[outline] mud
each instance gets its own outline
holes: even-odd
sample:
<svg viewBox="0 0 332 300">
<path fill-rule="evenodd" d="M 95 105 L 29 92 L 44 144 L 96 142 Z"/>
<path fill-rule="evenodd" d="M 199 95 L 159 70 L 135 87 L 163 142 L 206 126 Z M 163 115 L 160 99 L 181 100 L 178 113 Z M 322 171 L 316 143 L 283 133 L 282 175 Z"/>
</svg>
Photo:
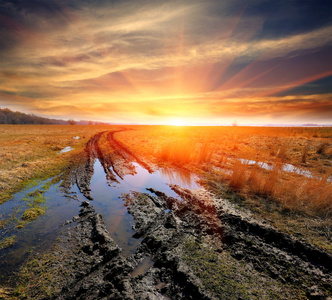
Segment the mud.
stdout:
<svg viewBox="0 0 332 300">
<path fill-rule="evenodd" d="M 95 213 L 94 209 L 88 202 L 84 202 L 79 215 L 74 217 L 72 222 L 76 222 L 76 226 L 68 231 L 65 235 L 71 238 L 62 240 L 63 246 L 70 250 L 72 254 L 70 260 L 59 262 L 63 267 L 70 265 L 70 276 L 61 291 L 50 299 L 214 299 L 211 295 L 201 287 L 201 282 L 186 265 L 181 258 L 183 240 L 195 232 L 190 228 L 186 229 L 176 223 L 180 221 L 171 213 L 164 213 L 165 204 L 162 199 L 145 194 L 137 194 L 128 209 L 133 215 L 138 236 L 144 232 L 145 236 L 134 254 L 127 258 L 121 255 L 121 250 L 115 243 L 108 233 L 103 223 L 102 216 Z M 153 265 L 146 272 L 133 277 L 135 270 L 147 256 L 153 261 Z"/>
<path fill-rule="evenodd" d="M 135 174 L 135 167 L 132 163 L 136 162 L 151 173 L 155 170 L 154 166 L 143 159 L 138 157 L 118 141 L 114 138 L 114 134 L 121 131 L 115 131 L 111 132 L 100 132 L 88 141 L 85 150 L 85 162 L 80 166 L 71 172 L 70 174 L 62 184 L 65 191 L 67 191 L 67 197 L 72 198 L 69 191 L 72 186 L 76 185 L 87 200 L 93 200 L 90 186 L 92 177 L 94 173 L 94 165 L 96 160 L 99 160 L 104 170 L 109 185 L 111 186 L 114 182 L 119 183 L 118 178 L 123 179 L 124 175 Z M 102 135 L 106 135 L 107 144 L 101 142 Z M 105 148 L 110 149 L 106 153 Z"/>
<path fill-rule="evenodd" d="M 219 199 L 215 199 L 206 192 L 202 192 L 198 194 L 192 191 L 184 189 L 178 186 L 173 186 L 173 188 L 187 203 L 193 212 L 194 218 L 204 220 L 204 225 L 200 228 L 209 234 L 213 234 L 216 240 L 222 241 L 222 247 L 230 251 L 232 256 L 239 260 L 244 260 L 253 264 L 254 268 L 259 271 L 267 273 L 273 278 L 277 278 L 284 283 L 299 283 L 303 284 L 303 276 L 307 276 L 307 278 L 314 282 L 320 282 L 323 288 L 331 291 L 332 277 L 332 255 L 326 251 L 313 246 L 305 242 L 297 239 L 290 234 L 286 234 L 256 219 L 249 213 L 241 213 L 232 205 L 225 200 Z"/>
<path fill-rule="evenodd" d="M 61 240 L 62 246 L 69 254 L 69 260 L 58 262 L 61 267 L 70 269 L 70 274 L 62 288 L 51 299 L 218 299 L 213 291 L 207 287 L 192 267 L 187 264 L 184 255 L 186 241 L 192 240 L 201 244 L 205 238 L 211 240 L 219 253 L 227 252 L 235 259 L 253 267 L 256 273 L 285 285 L 295 286 L 303 290 L 308 299 L 328 299 L 332 292 L 332 255 L 288 234 L 283 233 L 268 225 L 263 221 L 257 220 L 249 213 L 241 212 L 226 200 L 216 199 L 204 189 L 189 190 L 176 185 L 170 186 L 180 197 L 174 198 L 152 188 L 145 193 L 133 192 L 125 196 L 125 205 L 132 216 L 135 236 L 140 242 L 134 253 L 128 257 L 122 256 L 122 251 L 111 237 L 104 224 L 102 215 L 94 213 L 93 202 L 83 202 L 79 215 L 67 222 L 76 224 L 68 229 Z M 153 173 L 153 167 L 127 149 L 114 136 L 115 132 L 108 133 L 102 132 L 88 142 L 86 149 L 87 159 L 84 165 L 73 171 L 63 186 L 68 190 L 75 183 L 87 199 L 92 200 L 90 186 L 94 161 L 100 160 L 110 184 L 125 175 L 135 172 L 134 161 Z M 100 144 L 101 137 L 105 134 L 109 146 L 114 150 L 106 154 Z M 260 295 L 252 296 L 249 290 L 247 299 L 261 299 Z M 288 295 L 279 294 L 280 299 L 288 299 Z M 142 263 L 148 266 L 141 269 Z"/>
<path fill-rule="evenodd" d="M 223 201 L 214 199 L 205 190 L 192 191 L 173 185 L 173 189 L 181 196 L 182 200 L 171 198 L 160 192 L 151 190 L 156 196 L 146 193 L 135 193 L 127 196 L 128 211 L 133 215 L 136 235 L 143 238 L 135 253 L 127 258 L 121 255 L 121 250 L 110 237 L 103 223 L 101 215 L 95 213 L 93 207 L 85 201 L 79 215 L 73 219 L 77 224 L 71 234 L 70 245 L 76 245 L 76 254 L 72 257 L 71 265 L 76 266 L 72 271 L 72 277 L 70 281 L 54 299 L 216 299 L 212 293 L 203 286 L 201 281 L 183 259 L 183 244 L 185 240 L 192 238 L 199 241 L 206 235 L 210 236 L 222 251 L 229 251 L 233 257 L 251 264 L 257 271 L 265 274 L 283 283 L 296 283 L 306 289 L 308 299 L 326 299 L 331 288 L 331 256 L 327 253 L 278 231 L 273 228 L 253 219 L 250 215 L 237 214 L 235 209 Z M 132 276 L 139 265 L 147 256 L 154 263 L 146 272 L 136 276 Z"/>
</svg>

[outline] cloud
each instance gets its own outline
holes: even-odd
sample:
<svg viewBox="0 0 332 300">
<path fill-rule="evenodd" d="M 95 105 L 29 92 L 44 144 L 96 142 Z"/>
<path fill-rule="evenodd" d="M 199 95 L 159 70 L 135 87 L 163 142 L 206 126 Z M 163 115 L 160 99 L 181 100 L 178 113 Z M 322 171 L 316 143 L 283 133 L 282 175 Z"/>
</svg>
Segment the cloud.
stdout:
<svg viewBox="0 0 332 300">
<path fill-rule="evenodd" d="M 218 112 L 238 115 L 238 110 L 251 116 L 256 109 L 258 114 L 263 114 L 263 109 L 258 106 L 255 97 L 262 99 L 331 74 L 328 54 L 331 49 L 332 39 L 332 25 L 324 19 L 315 26 L 316 17 L 311 19 L 310 26 L 299 27 L 300 21 L 291 21 L 294 12 L 287 10 L 288 5 L 282 5 L 281 11 L 287 13 L 280 18 L 294 25 L 289 31 L 272 29 L 278 18 L 271 9 L 259 10 L 266 5 L 264 1 L 252 1 L 246 5 L 239 1 L 229 2 L 208 0 L 204 1 L 85 1 L 29 1 L 18 5 L 13 1 L 0 1 L 2 15 L 0 25 L 5 29 L 0 32 L 0 81 L 3 94 L 0 99 L 0 104 L 6 104 L 10 98 L 15 103 L 46 114 L 49 108 L 50 113 L 68 114 L 72 108 L 73 114 L 85 116 L 107 114 L 136 117 L 163 117 L 173 113 L 198 116 L 201 108 L 209 116 L 209 107 L 217 96 L 223 101 Z M 236 97 L 248 105 L 247 111 L 238 107 L 230 100 Z M 287 106 L 285 101 L 277 105 L 294 112 L 295 104 Z M 319 114 L 318 107 L 310 106 Z M 308 13 L 308 3 L 303 9 Z M 192 108 L 189 103 L 198 105 Z M 113 110 L 107 108 L 107 102 Z M 211 102 L 204 104 L 201 100 Z M 161 103 L 168 99 L 166 104 Z"/>
<path fill-rule="evenodd" d="M 298 120 L 302 119 L 304 121 L 308 118 L 325 122 L 331 120 L 332 116 L 332 94 L 320 94 L 316 95 L 275 97 L 247 98 L 238 98 L 209 101 L 206 107 L 211 115 L 216 116 L 223 116 L 227 117 L 231 116 L 238 117 L 246 117 L 257 118 L 269 116 L 271 118 L 276 118 L 289 120 L 294 119 Z"/>
</svg>

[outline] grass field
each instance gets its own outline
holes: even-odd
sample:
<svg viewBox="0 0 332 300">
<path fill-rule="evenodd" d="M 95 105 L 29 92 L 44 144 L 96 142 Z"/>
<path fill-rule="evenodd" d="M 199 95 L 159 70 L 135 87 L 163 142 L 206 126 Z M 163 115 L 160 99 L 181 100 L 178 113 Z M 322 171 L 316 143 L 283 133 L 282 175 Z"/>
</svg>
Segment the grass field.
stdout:
<svg viewBox="0 0 332 300">
<path fill-rule="evenodd" d="M 306 128 L 226 127 L 187 127 L 167 126 L 145 127 L 134 127 L 135 131 L 125 131 L 117 133 L 116 137 L 124 143 L 134 152 L 149 159 L 160 166 L 177 166 L 200 174 L 203 179 L 201 183 L 217 197 L 226 198 L 234 203 L 240 208 L 248 209 L 275 227 L 331 251 L 332 225 L 332 185 L 331 181 L 332 163 L 332 128 Z"/>
<path fill-rule="evenodd" d="M 30 181 L 34 179 L 45 179 L 59 174 L 65 170 L 69 165 L 75 163 L 84 152 L 85 145 L 90 138 L 98 132 L 118 128 L 114 126 L 51 125 L 0 125 L 0 203 L 7 201 L 11 195 L 25 186 Z M 66 153 L 60 153 L 61 150 L 69 146 L 74 150 Z"/>
<path fill-rule="evenodd" d="M 0 125 L 0 204 L 10 199 L 13 194 L 20 190 L 44 179 L 54 178 L 26 196 L 27 208 L 14 227 L 19 230 L 46 212 L 44 193 L 51 184 L 61 180 L 61 174 L 65 174 L 83 160 L 87 154 L 84 150 L 87 142 L 96 134 L 103 131 L 119 131 L 113 136 L 135 154 L 156 165 L 166 172 L 168 167 L 188 170 L 199 175 L 201 184 L 217 198 L 229 199 L 238 210 L 250 210 L 252 215 L 280 230 L 326 250 L 332 253 L 332 184 L 331 180 L 332 160 L 332 128 L 286 128 L 242 127 L 192 127 L 170 126 L 129 126 L 31 125 L 27 126 L 13 125 Z M 185 258 L 187 263 L 192 266 L 207 287 L 223 295 L 246 291 L 263 294 L 270 283 L 256 276 L 246 267 L 232 258 L 225 252 L 222 260 L 217 265 L 216 251 L 194 244 L 186 244 Z M 19 283 L 15 291 L 25 299 L 27 290 L 36 293 L 36 284 L 42 293 L 51 293 L 58 283 L 53 277 L 53 269 L 48 266 L 56 256 L 45 254 L 39 259 L 32 259 L 19 270 Z M 17 243 L 16 231 L 0 239 L 0 250 L 12 247 Z M 13 289 L 0 286 L 0 299 L 14 299 Z M 105 154 L 112 152 L 105 134 L 97 143 Z M 0 229 L 5 229 L 14 221 L 9 218 L 0 219 Z M 252 285 L 253 281 L 260 282 L 260 289 L 249 289 L 258 285 Z M 240 270 L 240 282 L 238 277 L 234 278 L 234 270 Z M 61 153 L 69 145 L 72 151 Z M 214 276 L 210 276 L 212 269 Z"/>
<path fill-rule="evenodd" d="M 212 174 L 217 175 L 234 190 L 244 195 L 259 196 L 272 199 L 287 208 L 322 214 L 332 214 L 331 200 L 331 183 L 326 180 L 330 177 L 332 170 L 332 128 L 276 128 L 252 127 L 174 127 L 141 127 L 134 131 L 126 131 L 118 133 L 117 137 L 128 145 L 135 152 L 148 157 L 159 165 L 171 164 L 186 168 L 193 171 L 197 170 Z"/>
<path fill-rule="evenodd" d="M 24 126 L 17 125 L 0 125 L 0 203 L 6 201 L 16 192 L 35 179 L 44 179 L 58 175 L 68 170 L 68 166 L 75 164 L 83 157 L 85 144 L 95 134 L 102 131 L 125 129 L 114 136 L 134 153 L 162 167 L 174 166 L 186 169 L 201 175 L 203 184 L 218 197 L 225 197 L 234 202 L 240 207 L 248 208 L 281 229 L 300 236 L 312 231 L 313 242 L 326 248 L 331 248 L 330 244 L 332 227 L 331 221 L 332 213 L 332 186 L 331 182 L 332 160 L 332 128 L 293 128 L 236 127 L 131 126 L 127 126 L 33 125 Z M 59 152 L 67 146 L 73 147 L 72 151 L 65 153 Z"/>
</svg>

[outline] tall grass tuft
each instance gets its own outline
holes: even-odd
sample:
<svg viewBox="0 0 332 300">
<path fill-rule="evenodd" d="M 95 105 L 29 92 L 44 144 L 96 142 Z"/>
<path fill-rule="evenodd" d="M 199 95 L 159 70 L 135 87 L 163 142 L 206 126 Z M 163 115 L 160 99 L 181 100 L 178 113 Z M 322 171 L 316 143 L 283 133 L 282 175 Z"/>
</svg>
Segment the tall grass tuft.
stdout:
<svg viewBox="0 0 332 300">
<path fill-rule="evenodd" d="M 325 216 L 332 216 L 332 186 L 330 182 L 326 178 L 294 178 L 291 180 L 284 182 L 279 187 L 275 196 L 276 199 L 279 199 L 283 206 L 290 209 L 295 210 L 307 212 L 318 213 Z"/>
<path fill-rule="evenodd" d="M 246 164 L 242 164 L 241 162 L 237 161 L 234 166 L 233 172 L 230 178 L 230 183 L 229 183 L 232 188 L 236 190 L 240 190 L 244 188 L 246 184 L 246 176 L 248 165 Z"/>
<path fill-rule="evenodd" d="M 295 211 L 301 211 L 310 214 L 317 214 L 332 217 L 332 185 L 329 179 L 331 172 L 320 178 L 316 177 L 308 178 L 303 176 L 299 176 L 283 179 L 283 174 L 281 169 L 282 165 L 280 161 L 276 161 L 271 171 L 261 169 L 257 164 L 249 171 L 247 165 L 237 162 L 234 166 L 233 173 L 230 178 L 230 187 L 245 194 L 255 195 L 269 199 L 279 203 L 285 208 Z M 246 173 L 248 173 L 248 179 L 246 179 Z"/>
<path fill-rule="evenodd" d="M 281 159 L 282 161 L 286 161 L 288 158 L 288 149 L 286 145 L 282 146 L 278 151 L 277 154 L 277 158 Z"/>
<path fill-rule="evenodd" d="M 278 179 L 280 175 L 281 167 L 281 163 L 278 161 L 276 161 L 273 167 L 272 171 L 263 170 L 256 164 L 251 170 L 247 182 L 247 188 L 249 193 L 257 195 L 266 197 L 270 197 L 274 192 L 278 183 Z"/>
<path fill-rule="evenodd" d="M 306 163 L 309 150 L 309 146 L 308 145 L 304 147 L 302 151 L 301 162 L 301 163 L 305 164 Z"/>
<path fill-rule="evenodd" d="M 176 165 L 184 165 L 190 163 L 205 163 L 210 161 L 213 153 L 213 149 L 212 145 L 208 143 L 206 144 L 202 144 L 196 143 L 191 140 L 182 138 L 181 140 L 171 139 L 167 141 L 162 145 L 159 155 L 159 159 L 164 162 L 170 162 Z"/>
<path fill-rule="evenodd" d="M 191 162 L 192 160 L 193 154 L 195 149 L 192 142 L 189 140 L 182 139 L 181 141 L 179 140 L 174 140 L 166 142 L 162 145 L 159 157 L 163 162 L 170 162 L 175 164 L 176 165 L 183 165 Z"/>
<path fill-rule="evenodd" d="M 213 147 L 211 143 L 205 143 L 199 147 L 199 150 L 197 156 L 197 161 L 200 163 L 207 162 L 211 160 L 212 155 L 213 151 Z"/>
<path fill-rule="evenodd" d="M 282 163 L 278 160 L 277 159 L 273 166 L 273 170 L 269 172 L 266 173 L 264 186 L 263 189 L 264 194 L 267 196 L 273 195 L 276 188 L 281 171 Z"/>
<path fill-rule="evenodd" d="M 326 151 L 328 147 L 328 143 L 324 142 L 325 143 L 321 143 L 318 147 L 317 150 L 317 154 L 324 155 L 322 156 L 326 155 Z"/>
<path fill-rule="evenodd" d="M 265 178 L 263 174 L 262 175 L 262 171 L 260 168 L 256 163 L 255 166 L 251 169 L 247 183 L 252 194 L 253 193 L 259 195 L 264 195 Z"/>
</svg>

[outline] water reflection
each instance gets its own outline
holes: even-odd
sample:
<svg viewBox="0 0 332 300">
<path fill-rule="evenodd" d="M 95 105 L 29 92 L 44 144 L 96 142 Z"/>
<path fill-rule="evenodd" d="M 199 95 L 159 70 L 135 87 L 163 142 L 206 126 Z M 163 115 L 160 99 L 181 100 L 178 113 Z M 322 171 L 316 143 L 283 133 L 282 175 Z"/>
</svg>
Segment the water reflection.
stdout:
<svg viewBox="0 0 332 300">
<path fill-rule="evenodd" d="M 137 163 L 132 163 L 135 168 L 135 173 L 123 176 L 123 180 L 118 177 L 117 182 L 113 182 L 112 186 L 109 186 L 105 170 L 98 158 L 94 164 L 93 169 L 94 171 L 91 180 L 91 196 L 94 200 L 91 202 L 97 213 L 102 214 L 107 230 L 115 241 L 123 251 L 123 255 L 128 256 L 134 252 L 140 241 L 132 237 L 135 233 L 132 227 L 133 222 L 131 215 L 127 212 L 127 208 L 124 206 L 123 195 L 133 191 L 137 192 L 150 193 L 146 188 L 153 188 L 175 198 L 180 198 L 170 187 L 169 184 L 176 184 L 188 188 L 197 188 L 199 187 L 195 181 L 196 177 L 190 176 L 185 172 L 177 173 L 175 169 L 167 172 L 165 170 L 152 173 L 142 167 Z M 76 192 L 78 200 L 85 201 L 84 193 L 81 193 L 77 186 L 73 186 L 70 192 Z"/>
<path fill-rule="evenodd" d="M 320 178 L 316 176 L 311 172 L 303 169 L 290 164 L 282 164 L 281 166 L 281 170 L 285 172 L 291 173 L 295 173 L 309 178 Z M 239 159 L 240 162 L 244 164 L 253 165 L 257 164 L 260 167 L 267 170 L 271 171 L 275 168 L 274 167 L 272 164 L 268 164 L 263 162 L 258 162 L 254 160 L 243 159 Z M 331 181 L 332 179 L 330 178 L 329 177 L 328 181 Z"/>
<path fill-rule="evenodd" d="M 160 171 L 161 176 L 165 179 L 165 181 L 171 184 L 177 184 L 183 187 L 191 189 L 199 187 L 196 182 L 198 178 L 190 172 L 182 169 L 177 169 L 164 168 L 160 169 Z"/>
<path fill-rule="evenodd" d="M 186 188 L 194 189 L 199 187 L 196 182 L 197 178 L 188 172 L 178 169 L 168 169 L 164 168 L 153 172 L 147 164 L 132 154 L 129 150 L 123 149 L 121 144 L 111 144 L 113 136 L 107 135 L 110 140 L 110 146 L 114 148 L 114 152 L 104 153 L 98 142 L 103 133 L 99 133 L 88 142 L 86 148 L 87 159 L 83 164 L 75 169 L 61 184 L 52 184 L 44 194 L 47 208 L 45 215 L 40 217 L 22 229 L 10 228 L 6 230 L 6 236 L 12 234 L 17 235 L 17 243 L 11 248 L 0 250 L 0 267 L 3 276 L 7 276 L 16 269 L 27 257 L 32 248 L 43 251 L 54 242 L 61 230 L 60 225 L 69 220 L 79 213 L 81 201 L 90 200 L 96 212 L 102 215 L 107 229 L 114 240 L 123 250 L 122 254 L 126 256 L 131 255 L 141 241 L 133 237 L 135 233 L 132 227 L 134 221 L 124 205 L 123 195 L 133 191 L 138 192 L 150 193 L 146 188 L 152 188 L 175 198 L 180 197 L 170 188 L 169 184 L 176 184 Z M 24 192 L 17 193 L 12 200 L 0 205 L 1 218 L 12 213 L 22 203 L 25 193 L 30 192 L 29 188 Z M 40 189 L 39 185 L 33 189 Z"/>
<path fill-rule="evenodd" d="M 132 272 L 131 275 L 133 278 L 146 273 L 148 270 L 153 264 L 153 262 L 149 256 L 147 256 L 143 258 L 143 259 Z"/>
<path fill-rule="evenodd" d="M 71 219 L 79 212 L 79 202 L 71 200 L 69 201 L 64 197 L 59 188 L 59 183 L 52 185 L 44 194 L 47 208 L 46 213 L 27 225 L 22 229 L 17 229 L 14 223 L 10 226 L 1 229 L 0 234 L 1 238 L 12 235 L 16 235 L 16 242 L 12 247 L 0 250 L 0 269 L 1 271 L 0 282 L 4 282 L 28 257 L 32 248 L 36 251 L 44 251 L 52 245 L 61 231 L 60 225 L 66 221 Z M 28 206 L 22 199 L 29 193 L 41 189 L 47 181 L 44 181 L 39 185 L 29 188 L 14 195 L 14 197 L 0 206 L 1 215 L 0 221 L 4 219 L 6 216 L 14 214 L 14 218 L 19 218 Z"/>
</svg>

